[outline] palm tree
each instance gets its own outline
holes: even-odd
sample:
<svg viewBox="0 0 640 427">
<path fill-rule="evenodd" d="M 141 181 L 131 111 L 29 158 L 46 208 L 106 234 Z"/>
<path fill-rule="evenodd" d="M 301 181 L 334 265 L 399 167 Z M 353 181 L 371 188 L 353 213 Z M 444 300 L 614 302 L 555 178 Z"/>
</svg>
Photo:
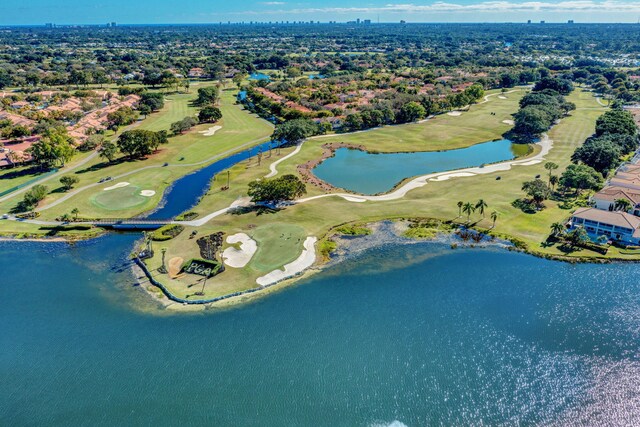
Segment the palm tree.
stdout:
<svg viewBox="0 0 640 427">
<path fill-rule="evenodd" d="M 499 216 L 499 213 L 497 211 L 493 211 L 490 216 L 493 222 L 492 228 L 495 228 L 496 222 Z"/>
<path fill-rule="evenodd" d="M 559 181 L 559 179 L 557 175 L 551 175 L 549 179 L 549 186 L 550 184 L 552 191 L 558 183 Z"/>
<path fill-rule="evenodd" d="M 467 221 L 468 223 L 470 220 L 470 216 L 476 209 L 473 204 L 472 204 L 468 202 L 464 204 L 462 208 L 462 212 L 466 213 L 468 218 Z"/>
<path fill-rule="evenodd" d="M 459 201 L 458 200 L 457 205 L 459 210 L 459 214 L 458 217 L 462 216 L 462 210 L 464 203 L 465 202 Z"/>
<path fill-rule="evenodd" d="M 632 206 L 631 202 L 627 199 L 623 198 L 621 198 L 616 200 L 615 199 L 614 208 L 617 211 L 621 211 L 626 212 L 630 210 Z"/>
<path fill-rule="evenodd" d="M 552 171 L 557 169 L 559 168 L 558 164 L 557 164 L 553 162 L 546 162 L 544 166 L 545 169 L 549 171 L 549 185 L 552 174 L 551 176 Z"/>
<path fill-rule="evenodd" d="M 77 221 L 79 213 L 80 212 L 78 208 L 74 208 L 73 210 L 72 208 L 71 214 L 74 215 L 74 216 Z"/>
<path fill-rule="evenodd" d="M 488 207 L 488 205 L 483 199 L 479 199 L 475 206 L 475 209 L 478 209 L 480 212 L 483 218 L 484 218 L 485 210 L 486 207 Z"/>
<path fill-rule="evenodd" d="M 562 234 L 565 230 L 565 225 L 560 222 L 556 222 L 551 225 L 551 229 L 553 236 L 557 237 Z"/>
</svg>

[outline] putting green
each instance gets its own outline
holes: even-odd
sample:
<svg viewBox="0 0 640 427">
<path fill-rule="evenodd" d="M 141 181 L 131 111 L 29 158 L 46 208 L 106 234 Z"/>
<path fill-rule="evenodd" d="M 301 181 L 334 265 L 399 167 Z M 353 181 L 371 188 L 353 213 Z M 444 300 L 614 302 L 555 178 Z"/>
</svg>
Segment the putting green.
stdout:
<svg viewBox="0 0 640 427">
<path fill-rule="evenodd" d="M 307 236 L 305 229 L 297 225 L 278 223 L 261 226 L 255 229 L 251 236 L 257 243 L 258 249 L 250 264 L 252 268 L 261 272 L 269 272 L 286 264 L 298 258 L 303 249 L 303 244 Z"/>
<path fill-rule="evenodd" d="M 124 210 L 139 206 L 149 201 L 149 197 L 140 196 L 141 189 L 136 186 L 131 185 L 106 191 L 102 190 L 93 196 L 91 200 L 94 205 L 102 209 L 110 211 L 115 211 Z"/>
</svg>

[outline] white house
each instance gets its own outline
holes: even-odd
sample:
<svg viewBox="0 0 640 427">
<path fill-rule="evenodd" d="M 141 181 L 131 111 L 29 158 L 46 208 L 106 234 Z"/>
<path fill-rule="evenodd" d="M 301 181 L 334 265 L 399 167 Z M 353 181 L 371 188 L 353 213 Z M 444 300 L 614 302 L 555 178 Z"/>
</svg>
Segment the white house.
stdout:
<svg viewBox="0 0 640 427">
<path fill-rule="evenodd" d="M 582 226 L 592 238 L 597 238 L 604 235 L 608 238 L 625 244 L 636 245 L 640 245 L 640 217 L 634 216 L 624 212 L 603 210 L 590 207 L 586 208 L 580 208 L 575 211 L 572 216 L 569 224 L 571 229 Z"/>
</svg>

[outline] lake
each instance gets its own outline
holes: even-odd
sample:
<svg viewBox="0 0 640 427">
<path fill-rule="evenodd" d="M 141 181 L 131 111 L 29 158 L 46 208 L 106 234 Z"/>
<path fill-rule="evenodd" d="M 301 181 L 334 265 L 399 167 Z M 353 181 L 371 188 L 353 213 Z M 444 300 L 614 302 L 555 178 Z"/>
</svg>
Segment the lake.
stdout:
<svg viewBox="0 0 640 427">
<path fill-rule="evenodd" d="M 508 140 L 503 139 L 474 145 L 466 148 L 445 151 L 402 153 L 388 153 L 376 154 L 354 149 L 342 148 L 338 149 L 333 157 L 327 159 L 315 168 L 313 172 L 317 177 L 336 187 L 366 195 L 388 192 L 404 179 L 416 176 L 477 166 L 509 160 L 528 153 L 528 145 L 513 144 Z"/>
<path fill-rule="evenodd" d="M 387 245 L 367 251 L 258 302 L 235 309 L 198 314 L 170 314 L 160 311 L 136 285 L 126 260 L 137 235 L 113 234 L 75 245 L 0 241 L 0 297 L 3 303 L 0 315 L 0 425 L 257 425 L 264 426 L 307 425 L 355 426 L 391 425 L 586 425 L 637 425 L 640 420 L 640 286 L 637 264 L 574 265 L 550 261 L 500 249 L 452 249 L 442 244 Z"/>
</svg>

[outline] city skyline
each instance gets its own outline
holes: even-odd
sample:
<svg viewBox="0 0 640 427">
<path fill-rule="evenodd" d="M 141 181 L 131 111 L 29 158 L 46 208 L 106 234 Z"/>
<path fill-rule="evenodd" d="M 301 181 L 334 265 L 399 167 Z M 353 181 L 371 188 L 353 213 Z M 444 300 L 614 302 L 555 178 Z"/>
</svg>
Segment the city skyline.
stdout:
<svg viewBox="0 0 640 427">
<path fill-rule="evenodd" d="M 321 6 L 312 3 L 279 1 L 247 1 L 239 5 L 221 1 L 185 0 L 177 11 L 173 2 L 144 0 L 133 2 L 122 0 L 100 1 L 87 1 L 71 0 L 65 2 L 67 7 L 63 11 L 58 2 L 51 0 L 28 0 L 20 4 L 5 4 L 0 6 L 0 25 L 39 25 L 50 22 L 62 25 L 74 24 L 83 25 L 116 22 L 123 24 L 193 24 L 228 22 L 284 22 L 288 21 L 345 22 L 358 19 L 384 23 L 405 21 L 416 23 L 441 22 L 508 22 L 545 21 L 549 23 L 573 20 L 577 23 L 619 22 L 636 23 L 640 16 L 640 2 L 628 1 L 568 1 L 554 2 L 484 1 L 462 0 L 403 3 L 390 3 L 383 1 L 350 1 L 346 7 L 344 2 L 335 0 L 324 1 Z"/>
</svg>

